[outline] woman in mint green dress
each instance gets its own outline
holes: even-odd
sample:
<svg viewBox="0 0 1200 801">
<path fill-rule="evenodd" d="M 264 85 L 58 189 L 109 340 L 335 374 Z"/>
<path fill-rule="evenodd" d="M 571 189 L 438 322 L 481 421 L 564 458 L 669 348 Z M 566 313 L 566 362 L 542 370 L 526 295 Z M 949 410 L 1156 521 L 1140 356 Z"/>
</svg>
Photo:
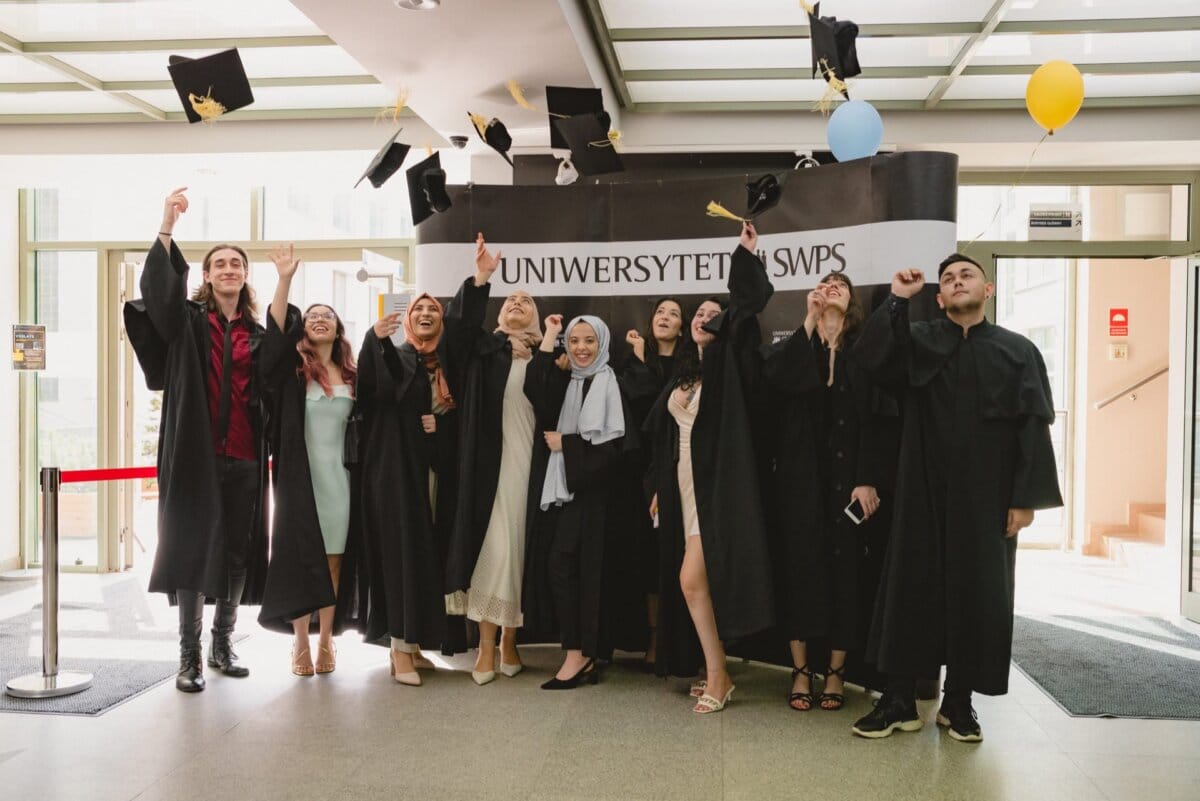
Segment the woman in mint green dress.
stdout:
<svg viewBox="0 0 1200 801">
<path fill-rule="evenodd" d="M 271 405 L 273 515 L 271 555 L 260 621 L 266 627 L 294 632 L 291 670 L 297 677 L 332 672 L 337 665 L 332 636 L 346 624 L 356 622 L 358 590 L 354 509 L 351 471 L 344 462 L 347 423 L 354 409 L 356 365 L 342 322 L 330 306 L 315 303 L 302 314 L 286 302 L 296 264 L 289 251 L 275 251 L 271 254 L 279 269 L 279 282 L 271 305 L 259 363 L 264 395 Z M 319 634 L 315 659 L 308 639 L 314 613 Z"/>
</svg>

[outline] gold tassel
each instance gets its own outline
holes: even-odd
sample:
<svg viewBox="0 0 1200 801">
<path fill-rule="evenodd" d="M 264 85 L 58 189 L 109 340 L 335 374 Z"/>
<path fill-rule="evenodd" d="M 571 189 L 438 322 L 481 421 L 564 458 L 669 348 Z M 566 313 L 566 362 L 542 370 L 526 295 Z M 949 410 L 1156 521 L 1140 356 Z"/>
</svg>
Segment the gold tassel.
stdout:
<svg viewBox="0 0 1200 801">
<path fill-rule="evenodd" d="M 707 216 L 718 218 L 723 218 L 744 223 L 749 222 L 749 218 L 744 218 L 734 214 L 723 206 L 715 201 L 710 201 L 706 208 L 706 212 Z"/>
<path fill-rule="evenodd" d="M 814 15 L 814 9 L 813 5 L 805 0 L 799 0 L 799 3 L 803 10 L 809 15 Z"/>
<path fill-rule="evenodd" d="M 842 79 L 838 78 L 835 71 L 829 67 L 826 59 L 822 58 L 818 63 L 823 77 L 827 80 L 827 85 L 823 96 L 815 103 L 813 108 L 824 114 L 828 114 L 837 100 L 848 90 L 848 86 Z"/>
<path fill-rule="evenodd" d="M 432 147 L 427 143 L 424 146 L 425 153 L 427 157 L 432 156 L 434 151 Z"/>
<path fill-rule="evenodd" d="M 198 97 L 194 94 L 188 93 L 189 101 L 196 114 L 200 116 L 202 121 L 207 122 L 211 121 L 227 112 L 227 110 L 225 106 L 211 97 L 211 87 L 209 87 L 207 94 Z"/>
<path fill-rule="evenodd" d="M 611 147 L 619 152 L 619 148 L 617 146 L 621 139 L 621 132 L 618 130 L 610 130 L 607 134 L 606 139 L 602 140 L 591 141 L 587 143 L 589 147 L 594 147 L 598 148 L 605 147 Z"/>
<path fill-rule="evenodd" d="M 526 110 L 535 111 L 539 110 L 528 101 L 524 94 L 523 89 L 516 80 L 509 80 L 506 85 L 510 94 L 517 105 Z"/>
<path fill-rule="evenodd" d="M 376 121 L 383 120 L 390 116 L 392 123 L 395 124 L 399 119 L 403 109 L 407 106 L 407 102 L 409 91 L 407 87 L 402 87 L 397 97 L 396 102 L 392 105 L 382 108 L 376 116 Z"/>
<path fill-rule="evenodd" d="M 485 133 L 488 123 L 482 116 L 474 113 L 468 112 L 470 120 L 476 129 L 481 138 L 485 136 Z"/>
</svg>

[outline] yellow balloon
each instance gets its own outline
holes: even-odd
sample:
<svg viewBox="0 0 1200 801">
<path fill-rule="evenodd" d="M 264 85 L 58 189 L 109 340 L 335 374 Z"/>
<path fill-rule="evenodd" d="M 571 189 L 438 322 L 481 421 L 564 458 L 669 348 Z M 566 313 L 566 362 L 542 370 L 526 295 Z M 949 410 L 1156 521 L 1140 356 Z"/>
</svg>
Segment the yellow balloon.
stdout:
<svg viewBox="0 0 1200 801">
<path fill-rule="evenodd" d="M 1051 134 L 1071 121 L 1080 109 L 1084 96 L 1084 84 L 1082 75 L 1073 64 L 1059 59 L 1042 64 L 1030 77 L 1026 92 L 1027 109 L 1034 120 Z"/>
</svg>

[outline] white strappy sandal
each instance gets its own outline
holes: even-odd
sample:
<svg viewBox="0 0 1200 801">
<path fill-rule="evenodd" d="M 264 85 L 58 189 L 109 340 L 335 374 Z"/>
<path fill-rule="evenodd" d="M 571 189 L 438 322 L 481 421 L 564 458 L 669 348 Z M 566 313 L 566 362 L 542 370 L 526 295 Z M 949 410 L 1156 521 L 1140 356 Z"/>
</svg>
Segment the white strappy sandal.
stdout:
<svg viewBox="0 0 1200 801">
<path fill-rule="evenodd" d="M 735 686 L 731 685 L 723 699 L 719 700 L 712 696 L 706 693 L 699 698 L 693 708 L 693 712 L 700 714 L 708 714 L 722 711 L 731 700 Z"/>
</svg>

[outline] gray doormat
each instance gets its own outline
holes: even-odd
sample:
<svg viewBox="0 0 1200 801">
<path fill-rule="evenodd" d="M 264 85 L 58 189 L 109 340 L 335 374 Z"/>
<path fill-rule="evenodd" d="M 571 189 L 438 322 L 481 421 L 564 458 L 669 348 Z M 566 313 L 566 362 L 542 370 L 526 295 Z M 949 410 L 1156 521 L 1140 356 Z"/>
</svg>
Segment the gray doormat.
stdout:
<svg viewBox="0 0 1200 801">
<path fill-rule="evenodd" d="M 91 688 L 72 695 L 45 699 L 19 699 L 3 693 L 9 679 L 41 671 L 42 610 L 40 603 L 28 612 L 0 620 L 0 712 L 42 713 L 96 716 L 176 675 L 178 663 L 178 638 L 173 615 L 160 612 L 157 620 L 140 582 L 132 579 L 103 585 L 100 600 L 93 603 L 61 603 L 59 619 L 59 670 L 92 672 L 94 680 Z"/>
<path fill-rule="evenodd" d="M 1200 635 L 1161 618 L 1128 616 L 1097 619 L 1071 616 L 1049 616 L 1037 619 L 1015 616 L 1012 660 L 1020 670 L 1073 716 L 1200 720 Z"/>
</svg>

